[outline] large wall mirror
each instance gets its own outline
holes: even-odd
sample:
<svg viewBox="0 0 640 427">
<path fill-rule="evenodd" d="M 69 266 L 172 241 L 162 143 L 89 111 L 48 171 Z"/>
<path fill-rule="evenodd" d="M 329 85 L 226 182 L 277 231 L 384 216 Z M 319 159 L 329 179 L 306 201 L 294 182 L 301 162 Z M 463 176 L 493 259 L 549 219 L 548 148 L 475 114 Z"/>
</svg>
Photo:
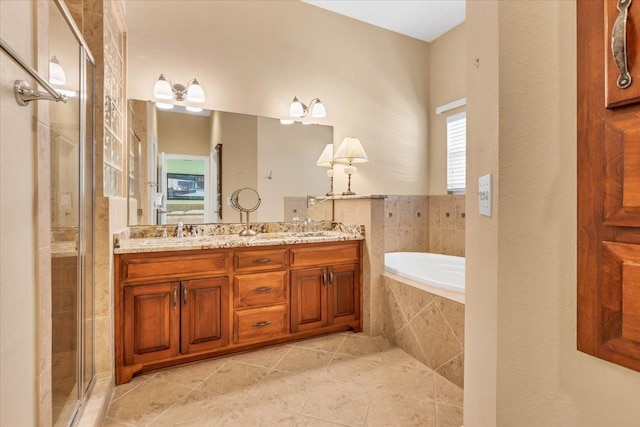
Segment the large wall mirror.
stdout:
<svg viewBox="0 0 640 427">
<path fill-rule="evenodd" d="M 283 124 L 277 119 L 218 111 L 205 110 L 193 112 L 177 104 L 170 110 L 161 109 L 151 101 L 130 100 L 128 104 L 129 122 L 129 225 L 155 225 L 174 224 L 180 221 L 186 224 L 211 223 L 240 223 L 240 215 L 227 201 L 236 189 L 247 187 L 256 189 L 262 200 L 260 207 L 252 216 L 252 222 L 273 222 L 285 220 L 285 199 L 292 200 L 311 194 L 325 194 L 330 186 L 326 171 L 315 164 L 326 144 L 333 142 L 333 128 L 329 126 L 297 123 Z"/>
</svg>

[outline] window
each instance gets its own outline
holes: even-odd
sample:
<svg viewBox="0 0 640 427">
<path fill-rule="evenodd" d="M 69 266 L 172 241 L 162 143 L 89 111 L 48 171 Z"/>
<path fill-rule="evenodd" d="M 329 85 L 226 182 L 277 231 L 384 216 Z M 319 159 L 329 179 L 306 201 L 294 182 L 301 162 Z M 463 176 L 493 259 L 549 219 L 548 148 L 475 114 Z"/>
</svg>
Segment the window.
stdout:
<svg viewBox="0 0 640 427">
<path fill-rule="evenodd" d="M 454 193 L 464 193 L 466 188 L 466 112 L 464 112 L 447 117 L 447 191 Z"/>
</svg>

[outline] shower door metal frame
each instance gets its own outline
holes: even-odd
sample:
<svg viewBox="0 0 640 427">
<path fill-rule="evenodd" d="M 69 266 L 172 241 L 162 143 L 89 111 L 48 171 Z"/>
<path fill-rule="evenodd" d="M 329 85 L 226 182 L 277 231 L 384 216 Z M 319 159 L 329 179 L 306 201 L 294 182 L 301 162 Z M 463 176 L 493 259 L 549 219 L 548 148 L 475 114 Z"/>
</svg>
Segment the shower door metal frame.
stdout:
<svg viewBox="0 0 640 427">
<path fill-rule="evenodd" d="M 70 12 L 63 0 L 53 0 L 79 45 L 78 50 L 80 69 L 80 85 L 79 126 L 79 198 L 78 227 L 78 233 L 80 237 L 78 241 L 77 296 L 77 320 L 78 324 L 77 333 L 77 362 L 76 370 L 78 389 L 77 400 L 66 425 L 71 426 L 78 423 L 80 411 L 95 384 L 95 355 L 94 351 L 95 333 L 95 269 L 93 269 L 91 284 L 85 283 L 86 245 L 86 233 L 91 233 L 91 260 L 94 264 L 95 252 L 95 244 L 94 223 L 92 219 L 91 230 L 86 230 L 86 209 L 90 208 L 92 217 L 95 210 L 95 148 L 96 144 L 95 119 L 95 68 L 96 64 L 93 56 Z M 91 301 L 92 311 L 91 332 L 92 342 L 88 343 L 84 340 L 86 331 L 85 316 L 85 309 L 86 285 L 91 287 Z M 89 382 L 85 385 L 85 357 L 87 346 L 91 346 L 92 350 L 91 369 L 92 373 Z M 85 196 L 87 189 L 87 174 L 90 170 L 91 199 L 87 201 Z M 91 121 L 90 145 L 87 141 L 87 120 Z M 91 164 L 87 165 L 86 159 L 87 149 L 91 149 Z M 89 71 L 91 75 L 91 91 L 87 90 Z M 87 112 L 87 105 L 91 105 L 90 116 Z M 87 99 L 87 93 L 92 99 Z M 86 66 L 89 61 L 90 67 Z"/>
</svg>

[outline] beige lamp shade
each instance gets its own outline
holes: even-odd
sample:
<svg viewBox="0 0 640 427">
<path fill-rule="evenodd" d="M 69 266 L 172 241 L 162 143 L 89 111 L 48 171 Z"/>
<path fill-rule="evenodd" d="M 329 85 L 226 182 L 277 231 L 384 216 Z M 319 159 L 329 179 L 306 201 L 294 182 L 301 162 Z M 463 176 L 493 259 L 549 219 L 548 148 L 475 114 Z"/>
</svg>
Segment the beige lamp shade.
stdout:
<svg viewBox="0 0 640 427">
<path fill-rule="evenodd" d="M 368 157 L 362 146 L 360 141 L 358 138 L 346 137 L 340 145 L 333 158 L 334 163 L 344 163 L 348 164 L 357 163 L 363 163 L 368 162 Z"/>
<path fill-rule="evenodd" d="M 333 166 L 333 144 L 331 143 L 326 145 L 316 163 L 317 166 L 321 167 L 332 168 Z"/>
</svg>

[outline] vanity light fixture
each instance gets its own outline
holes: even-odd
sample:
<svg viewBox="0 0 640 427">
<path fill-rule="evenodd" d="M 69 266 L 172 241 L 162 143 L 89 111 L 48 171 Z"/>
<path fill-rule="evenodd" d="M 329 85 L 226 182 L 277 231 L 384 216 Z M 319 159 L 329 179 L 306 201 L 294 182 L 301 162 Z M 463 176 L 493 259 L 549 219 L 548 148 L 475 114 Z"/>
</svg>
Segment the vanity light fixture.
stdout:
<svg viewBox="0 0 640 427">
<path fill-rule="evenodd" d="M 154 87 L 154 97 L 167 100 L 174 99 L 181 101 L 185 100 L 196 103 L 201 103 L 205 101 L 205 97 L 203 89 L 195 78 L 190 80 L 186 85 L 187 86 L 178 83 L 172 84 L 170 80 L 161 74 Z"/>
<path fill-rule="evenodd" d="M 49 68 L 49 81 L 51 84 L 62 85 L 66 85 L 66 77 L 65 73 L 56 56 L 55 55 L 50 57 Z"/>
<path fill-rule="evenodd" d="M 319 98 L 315 98 L 311 100 L 308 107 L 304 104 L 299 101 L 295 96 L 290 106 L 289 113 L 290 117 L 296 117 L 301 118 L 306 116 L 311 108 L 311 116 L 314 118 L 321 118 L 326 117 L 326 110 Z"/>
<path fill-rule="evenodd" d="M 333 187 L 333 144 L 331 143 L 326 145 L 316 163 L 317 166 L 325 168 L 329 168 L 327 171 L 327 175 L 330 179 L 331 184 L 330 191 L 325 196 L 334 196 Z"/>
<path fill-rule="evenodd" d="M 348 177 L 348 187 L 347 191 L 342 193 L 344 195 L 355 195 L 355 193 L 351 191 L 351 176 L 357 172 L 357 168 L 351 164 L 356 163 L 363 163 L 368 162 L 368 157 L 362 146 L 360 141 L 358 138 L 346 137 L 340 145 L 333 158 L 333 163 L 342 163 L 347 164 L 344 170 Z"/>
</svg>

